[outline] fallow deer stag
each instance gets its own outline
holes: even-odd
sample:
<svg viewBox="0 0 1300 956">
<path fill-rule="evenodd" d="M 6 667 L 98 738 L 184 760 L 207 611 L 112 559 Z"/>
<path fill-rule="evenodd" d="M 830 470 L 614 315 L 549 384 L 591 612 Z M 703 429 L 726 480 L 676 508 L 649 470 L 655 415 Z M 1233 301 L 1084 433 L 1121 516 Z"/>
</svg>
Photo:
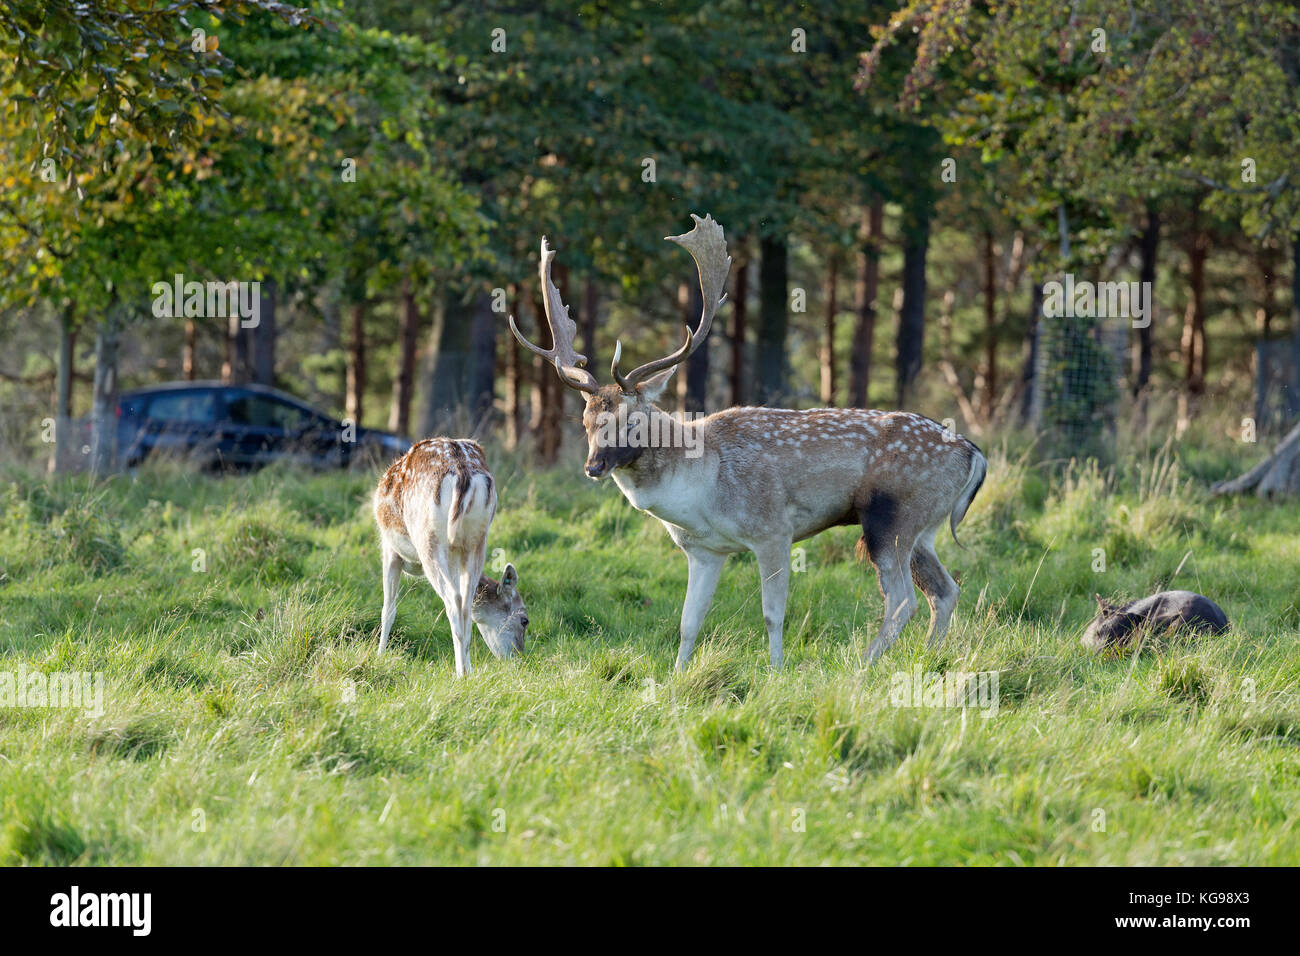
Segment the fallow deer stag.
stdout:
<svg viewBox="0 0 1300 956">
<path fill-rule="evenodd" d="M 857 551 L 872 561 L 884 599 L 884 620 L 865 657 L 869 663 L 889 648 L 918 607 L 912 582 L 926 595 L 932 611 L 928 640 L 933 647 L 942 640 L 960 592 L 933 549 L 936 533 L 947 522 L 954 536 L 985 476 L 987 461 L 978 448 L 927 418 L 909 413 L 827 408 L 807 411 L 736 407 L 690 422 L 672 417 L 655 405 L 676 368 L 706 340 L 731 264 L 720 224 L 692 215 L 696 225 L 688 234 L 666 238 L 686 248 L 697 264 L 704 305 L 697 328 L 686 327 L 684 344 L 670 355 L 620 375 L 621 342 L 616 346 L 611 372 L 617 384 L 600 386 L 573 345 L 576 328 L 550 276 L 553 252 L 542 239 L 539 274 L 553 347 L 546 351 L 526 341 L 510 317 L 511 330 L 522 345 L 553 363 L 563 383 L 585 394 L 583 422 L 589 444 L 585 473 L 596 481 L 609 474 L 633 506 L 658 518 L 688 559 L 688 585 L 682 612 L 677 670 L 688 663 L 727 555 L 748 550 L 755 554 L 762 583 L 762 603 L 772 666 L 780 667 L 792 543 L 834 526 L 861 524 L 863 534 Z"/>
<path fill-rule="evenodd" d="M 480 446 L 475 441 L 436 438 L 420 441 L 387 469 L 376 490 L 373 505 L 382 540 L 383 604 L 379 653 L 383 654 L 391 634 L 402 572 L 425 576 L 444 603 L 453 636 L 456 671 L 463 677 L 470 672 L 469 648 L 474 621 L 492 653 L 502 659 L 523 651 L 528 620 L 513 564 L 507 564 L 499 582 L 483 575 L 487 537 L 497 506 L 496 487 Z"/>
</svg>

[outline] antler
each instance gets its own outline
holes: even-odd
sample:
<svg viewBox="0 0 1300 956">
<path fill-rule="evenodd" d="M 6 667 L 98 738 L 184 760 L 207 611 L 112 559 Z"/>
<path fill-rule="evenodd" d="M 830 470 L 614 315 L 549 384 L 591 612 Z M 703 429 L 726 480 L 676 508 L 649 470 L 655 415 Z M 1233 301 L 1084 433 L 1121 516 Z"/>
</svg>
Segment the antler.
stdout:
<svg viewBox="0 0 1300 956">
<path fill-rule="evenodd" d="M 539 267 L 539 277 L 542 284 L 544 307 L 554 346 L 549 350 L 544 350 L 526 340 L 517 328 L 513 315 L 509 315 L 509 324 L 512 332 L 521 344 L 536 354 L 553 363 L 561 379 L 566 385 L 586 393 L 594 393 L 599 386 L 593 374 L 585 368 L 587 358 L 574 350 L 574 339 L 577 329 L 576 323 L 568 317 L 568 308 L 563 302 L 559 291 L 551 279 L 551 264 L 556 252 L 548 247 L 544 236 L 541 241 L 541 255 Z"/>
<path fill-rule="evenodd" d="M 680 349 L 667 357 L 642 365 L 625 376 L 619 374 L 617 366 L 621 353 L 621 343 L 617 343 L 612 370 L 614 377 L 625 393 L 630 393 L 650 375 L 681 363 L 695 351 L 708 335 L 716 310 L 726 299 L 723 289 L 732 260 L 727 254 L 723 228 L 707 214 L 703 219 L 691 213 L 695 226 L 689 233 L 665 238 L 686 248 L 697 263 L 703 302 L 702 315 L 694 332 L 686 325 L 686 341 Z"/>
</svg>

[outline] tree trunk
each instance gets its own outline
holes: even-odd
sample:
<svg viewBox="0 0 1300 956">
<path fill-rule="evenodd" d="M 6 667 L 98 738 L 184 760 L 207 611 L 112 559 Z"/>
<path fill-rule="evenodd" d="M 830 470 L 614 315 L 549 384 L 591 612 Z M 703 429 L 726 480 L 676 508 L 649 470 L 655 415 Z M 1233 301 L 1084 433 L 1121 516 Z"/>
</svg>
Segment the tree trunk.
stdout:
<svg viewBox="0 0 1300 956">
<path fill-rule="evenodd" d="M 275 362 L 277 331 L 276 313 L 277 303 L 277 287 L 274 281 L 268 280 L 261 283 L 260 305 L 257 325 L 249 328 L 250 373 L 251 381 L 257 384 L 268 386 L 275 386 Z"/>
<path fill-rule="evenodd" d="M 1263 429 L 1268 425 L 1267 418 L 1270 411 L 1266 404 L 1266 387 L 1270 377 L 1269 355 L 1267 343 L 1271 335 L 1275 303 L 1276 274 L 1274 261 L 1267 246 L 1259 246 L 1255 258 L 1259 281 L 1259 297 L 1256 312 L 1255 346 L 1253 368 L 1256 389 L 1255 418 L 1258 428 Z"/>
<path fill-rule="evenodd" d="M 562 436 L 563 406 L 567 389 L 560 381 L 554 367 L 550 363 L 538 358 L 534 365 L 536 388 L 536 404 L 534 418 L 535 444 L 540 463 L 546 466 L 554 465 L 558 458 Z M 539 336 L 546 343 L 542 347 L 548 349 L 553 347 L 553 341 L 540 299 L 535 306 Z M 570 273 L 567 267 L 558 264 L 553 270 L 555 283 L 563 301 L 569 302 L 568 294 Z"/>
<path fill-rule="evenodd" d="M 929 228 L 928 213 L 922 212 L 918 221 L 905 238 L 902 282 L 903 302 L 899 317 L 897 344 L 897 404 L 899 409 L 906 409 L 913 400 L 915 384 L 921 370 L 924 333 L 926 282 L 926 259 L 928 250 Z"/>
<path fill-rule="evenodd" d="M 225 357 L 223 362 L 221 379 L 223 384 L 232 385 L 246 384 L 250 381 L 251 373 L 249 358 L 249 339 L 248 330 L 243 327 L 241 317 L 237 310 L 227 318 L 226 328 Z"/>
<path fill-rule="evenodd" d="M 1193 209 L 1191 231 L 1188 239 L 1189 285 L 1189 298 L 1185 309 L 1181 348 L 1185 386 L 1179 397 L 1176 435 L 1181 436 L 1190 425 L 1206 385 L 1204 276 L 1208 245 L 1208 235 L 1200 226 L 1200 207 Z"/>
<path fill-rule="evenodd" d="M 1146 210 L 1146 224 L 1141 237 L 1141 254 L 1140 281 L 1144 284 L 1142 288 L 1149 291 L 1146 297 L 1148 313 L 1146 326 L 1138 329 L 1138 346 L 1137 365 L 1133 389 L 1135 394 L 1141 393 L 1147 386 L 1150 380 L 1152 361 L 1154 314 L 1154 294 L 1160 231 L 1159 213 L 1154 204 L 1148 204 Z"/>
<path fill-rule="evenodd" d="M 784 400 L 786 392 L 785 368 L 786 364 L 785 348 L 788 325 L 788 249 L 786 236 L 763 237 L 760 246 L 760 324 L 758 332 L 757 377 L 757 389 L 760 405 L 778 405 Z"/>
<path fill-rule="evenodd" d="M 97 326 L 91 419 L 90 468 L 92 476 L 97 477 L 106 474 L 115 468 L 117 463 L 117 438 L 118 356 L 121 328 L 120 305 L 114 300 L 109 306 L 104 317 Z"/>
<path fill-rule="evenodd" d="M 1205 233 L 1197 228 L 1191 237 L 1188 251 L 1189 263 L 1189 300 L 1185 311 L 1182 341 L 1182 354 L 1187 391 L 1194 396 L 1205 391 L 1205 264 L 1208 250 Z"/>
<path fill-rule="evenodd" d="M 71 433 L 71 409 L 75 354 L 76 329 L 73 323 L 72 309 L 68 306 L 60 317 L 60 337 L 57 363 L 55 398 L 55 424 L 54 437 L 48 467 L 50 473 L 62 472 L 68 469 L 73 457 L 74 437 Z"/>
<path fill-rule="evenodd" d="M 419 340 L 420 315 L 409 277 L 404 284 L 398 333 L 399 355 L 399 367 L 393 383 L 392 399 L 387 427 L 389 431 L 405 436 L 409 434 L 411 405 L 413 397 Z"/>
<path fill-rule="evenodd" d="M 1027 426 L 1036 425 L 1036 411 L 1035 404 L 1037 384 L 1036 378 L 1039 350 L 1040 322 L 1043 305 L 1042 283 L 1034 279 L 1031 284 L 1031 305 L 1025 357 L 1021 375 L 1022 387 L 1019 414 L 1021 424 Z"/>
<path fill-rule="evenodd" d="M 513 335 L 506 337 L 504 370 L 505 382 L 505 448 L 512 450 L 517 447 L 522 433 L 523 389 L 524 367 L 517 342 Z M 521 327 L 526 326 L 520 305 L 528 299 L 519 286 L 512 286 L 512 313 Z"/>
<path fill-rule="evenodd" d="M 833 252 L 828 263 L 828 285 L 823 346 L 820 353 L 820 396 L 822 404 L 829 406 L 835 405 L 836 382 L 835 377 L 836 358 L 835 353 L 836 320 L 838 308 L 837 292 L 839 273 L 839 252 Z"/>
<path fill-rule="evenodd" d="M 855 302 L 856 320 L 850 364 L 849 404 L 854 407 L 864 408 L 868 406 L 870 371 L 877 312 L 876 305 L 879 283 L 879 270 L 883 224 L 883 200 L 877 197 L 872 202 L 864 217 Z"/>
<path fill-rule="evenodd" d="M 465 405 L 471 323 L 465 320 L 463 307 L 458 294 L 445 289 L 439 297 L 435 312 L 432 336 L 433 345 L 425 406 L 421 423 L 421 434 L 428 436 L 443 434 L 451 426 L 457 411 Z"/>
<path fill-rule="evenodd" d="M 981 413 L 985 423 L 991 423 L 997 399 L 997 319 L 995 238 L 991 229 L 984 229 L 983 286 L 985 319 L 984 342 L 984 367 L 982 371 L 982 404 Z"/>
<path fill-rule="evenodd" d="M 195 381 L 197 376 L 196 358 L 197 348 L 197 325 L 193 318 L 186 318 L 185 323 L 185 339 L 182 358 L 182 374 L 185 381 Z"/>
<path fill-rule="evenodd" d="M 1287 414 L 1292 417 L 1300 416 L 1300 231 L 1293 233 L 1291 241 L 1292 251 L 1292 272 L 1291 283 L 1292 299 L 1291 322 L 1291 356 L 1292 380 L 1286 394 Z"/>
<path fill-rule="evenodd" d="M 591 275 L 585 279 L 584 288 L 582 319 L 582 350 L 588 359 L 586 368 L 596 370 L 600 368 L 597 356 L 595 339 L 598 322 L 598 310 L 599 288 L 597 282 Z"/>
<path fill-rule="evenodd" d="M 707 389 L 709 373 L 709 337 L 706 337 L 686 363 L 684 381 L 685 385 L 683 407 L 687 413 L 701 413 L 707 409 Z M 698 328 L 703 310 L 702 291 L 698 282 L 688 283 L 683 306 L 683 318 L 692 330 Z"/>
<path fill-rule="evenodd" d="M 353 304 L 350 325 L 348 347 L 345 409 L 347 418 L 360 426 L 364 415 L 364 395 L 366 387 L 367 369 L 367 360 L 364 321 L 367 307 L 363 301 Z"/>
<path fill-rule="evenodd" d="M 332 280 L 318 294 L 318 301 L 322 322 L 322 350 L 331 353 L 337 353 L 345 348 L 342 285 L 339 280 Z M 335 406 L 345 405 L 347 372 L 346 361 L 338 367 L 338 374 L 332 394 L 332 401 Z"/>
<path fill-rule="evenodd" d="M 471 355 L 469 364 L 468 401 L 475 433 L 489 426 L 495 407 L 496 350 L 497 344 L 496 316 L 492 309 L 492 298 L 489 290 L 482 290 L 475 298 L 470 340 Z"/>
<path fill-rule="evenodd" d="M 734 295 L 731 300 L 733 317 L 732 332 L 731 402 L 733 406 L 741 406 L 745 403 L 744 355 L 747 333 L 748 274 L 749 268 L 747 239 L 743 237 L 738 241 L 737 262 Z"/>
</svg>

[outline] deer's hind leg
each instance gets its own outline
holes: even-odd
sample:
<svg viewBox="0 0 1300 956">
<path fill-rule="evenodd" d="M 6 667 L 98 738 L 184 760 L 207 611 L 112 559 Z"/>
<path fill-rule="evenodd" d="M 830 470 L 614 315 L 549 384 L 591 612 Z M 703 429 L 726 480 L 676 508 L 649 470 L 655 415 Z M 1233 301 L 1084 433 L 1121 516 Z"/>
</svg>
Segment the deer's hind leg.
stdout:
<svg viewBox="0 0 1300 956">
<path fill-rule="evenodd" d="M 934 539 L 943 522 L 926 530 L 917 540 L 911 559 L 911 572 L 913 581 L 926 597 L 931 609 L 931 620 L 927 636 L 927 646 L 933 649 L 941 645 L 960 594 L 960 588 L 938 559 L 934 549 Z"/>
<path fill-rule="evenodd" d="M 880 630 L 867 651 L 865 660 L 868 664 L 876 660 L 895 642 L 918 607 L 912 580 L 909 573 L 917 532 L 900 519 L 898 504 L 892 496 L 876 490 L 859 511 L 863 527 L 863 545 L 876 573 L 884 601 L 884 617 Z"/>
<path fill-rule="evenodd" d="M 456 670 L 458 675 L 467 676 L 470 672 L 469 646 L 472 633 L 469 622 L 473 592 L 462 594 L 460 586 L 460 573 L 455 570 L 447 547 L 431 533 L 422 533 L 412 538 L 426 577 L 443 602 L 453 637 Z"/>
<path fill-rule="evenodd" d="M 402 558 L 385 538 L 381 544 L 382 554 L 383 604 L 380 639 L 378 653 L 382 654 L 388 643 L 395 617 L 397 600 L 404 563 Z"/>
</svg>

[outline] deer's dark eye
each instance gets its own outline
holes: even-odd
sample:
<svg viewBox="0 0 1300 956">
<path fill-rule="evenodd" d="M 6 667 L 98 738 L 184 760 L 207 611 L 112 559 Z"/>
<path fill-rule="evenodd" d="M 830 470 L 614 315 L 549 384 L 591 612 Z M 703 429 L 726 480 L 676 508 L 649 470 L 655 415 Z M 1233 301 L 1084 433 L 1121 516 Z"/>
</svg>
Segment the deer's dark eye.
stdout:
<svg viewBox="0 0 1300 956">
<path fill-rule="evenodd" d="M 521 617 L 521 627 L 527 628 L 529 621 L 528 617 L 525 615 Z"/>
</svg>

